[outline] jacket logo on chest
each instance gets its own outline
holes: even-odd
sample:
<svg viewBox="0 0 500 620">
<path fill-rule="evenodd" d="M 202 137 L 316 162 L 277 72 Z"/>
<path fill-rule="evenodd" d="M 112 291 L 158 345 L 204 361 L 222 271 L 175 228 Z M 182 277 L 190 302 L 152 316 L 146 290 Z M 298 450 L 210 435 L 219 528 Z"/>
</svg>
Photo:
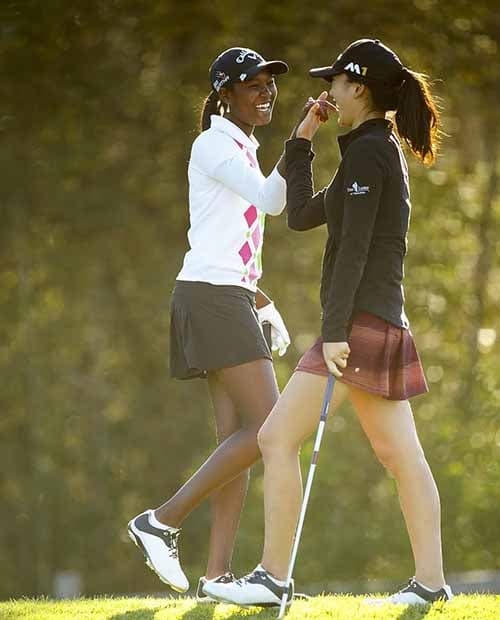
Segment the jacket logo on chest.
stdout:
<svg viewBox="0 0 500 620">
<path fill-rule="evenodd" d="M 368 194 L 370 190 L 370 186 L 363 186 L 359 185 L 356 181 L 354 181 L 351 186 L 347 187 L 347 193 L 352 196 L 363 195 Z"/>
</svg>

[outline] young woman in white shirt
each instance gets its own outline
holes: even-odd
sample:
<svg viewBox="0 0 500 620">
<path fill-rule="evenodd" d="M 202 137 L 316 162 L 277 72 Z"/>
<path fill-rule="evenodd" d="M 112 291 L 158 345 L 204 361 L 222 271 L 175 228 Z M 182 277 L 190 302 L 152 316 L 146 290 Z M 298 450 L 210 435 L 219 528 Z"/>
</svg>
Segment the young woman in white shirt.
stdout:
<svg viewBox="0 0 500 620">
<path fill-rule="evenodd" d="M 262 272 L 262 249 L 265 215 L 280 215 L 286 204 L 286 186 L 279 163 L 267 178 L 261 173 L 256 155 L 259 144 L 253 135 L 254 127 L 269 125 L 277 93 L 274 76 L 289 71 L 283 61 L 266 61 L 254 51 L 246 48 L 232 48 L 222 53 L 213 63 L 210 72 L 212 91 L 205 102 L 201 122 L 201 132 L 193 144 L 188 170 L 190 223 L 188 235 L 190 249 L 186 254 L 172 297 L 171 312 L 170 366 L 172 376 L 180 379 L 207 378 L 215 416 L 218 446 L 192 477 L 169 499 L 155 510 L 147 510 L 130 521 L 128 528 L 131 538 L 145 554 L 147 563 L 165 583 L 181 593 L 190 587 L 179 562 L 177 541 L 181 524 L 191 511 L 210 495 L 212 502 L 212 523 L 207 571 L 198 584 L 197 600 L 211 601 L 201 590 L 206 580 L 233 581 L 230 566 L 234 542 L 247 489 L 250 466 L 260 458 L 256 435 L 279 397 L 270 349 L 263 335 L 261 322 L 271 323 L 272 348 L 283 354 L 290 342 L 286 328 L 274 304 L 256 287 Z"/>
</svg>

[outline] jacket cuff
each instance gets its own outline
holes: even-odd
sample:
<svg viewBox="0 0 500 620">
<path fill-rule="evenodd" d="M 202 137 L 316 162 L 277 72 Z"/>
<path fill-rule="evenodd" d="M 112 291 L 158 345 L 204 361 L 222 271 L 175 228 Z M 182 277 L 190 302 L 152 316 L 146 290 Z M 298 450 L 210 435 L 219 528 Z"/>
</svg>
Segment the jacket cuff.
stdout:
<svg viewBox="0 0 500 620">
<path fill-rule="evenodd" d="M 331 325 L 329 325 L 327 321 L 324 321 L 322 325 L 322 338 L 324 342 L 347 342 L 348 338 L 346 329 L 342 327 Z"/>
<path fill-rule="evenodd" d="M 312 150 L 312 145 L 311 141 L 305 138 L 293 138 L 285 141 L 285 151 L 287 159 L 301 153 L 307 153 L 311 162 L 314 158 L 315 154 Z"/>
</svg>

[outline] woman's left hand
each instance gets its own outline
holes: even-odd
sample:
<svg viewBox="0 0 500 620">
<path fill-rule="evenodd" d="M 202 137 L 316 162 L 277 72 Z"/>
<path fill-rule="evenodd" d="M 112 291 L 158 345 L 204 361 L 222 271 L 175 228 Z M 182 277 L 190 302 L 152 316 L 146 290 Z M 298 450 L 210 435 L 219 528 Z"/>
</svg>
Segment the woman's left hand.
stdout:
<svg viewBox="0 0 500 620">
<path fill-rule="evenodd" d="M 350 353 L 349 343 L 345 342 L 337 342 L 333 343 L 329 342 L 324 342 L 322 346 L 323 354 L 324 359 L 329 371 L 336 377 L 338 378 L 343 376 L 338 367 L 345 369 L 347 365 L 347 360 Z"/>
<path fill-rule="evenodd" d="M 272 350 L 279 352 L 280 357 L 284 355 L 291 341 L 290 337 L 284 322 L 280 314 L 276 308 L 273 302 L 272 302 L 257 310 L 259 321 L 261 324 L 266 321 L 271 324 L 271 330 Z"/>
</svg>

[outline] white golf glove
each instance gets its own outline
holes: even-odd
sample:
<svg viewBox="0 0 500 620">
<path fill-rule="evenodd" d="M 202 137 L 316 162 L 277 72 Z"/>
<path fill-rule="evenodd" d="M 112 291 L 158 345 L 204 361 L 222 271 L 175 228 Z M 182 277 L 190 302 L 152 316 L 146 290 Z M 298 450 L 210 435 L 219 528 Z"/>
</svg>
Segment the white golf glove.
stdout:
<svg viewBox="0 0 500 620">
<path fill-rule="evenodd" d="M 284 322 L 280 314 L 276 308 L 273 302 L 272 302 L 257 310 L 260 324 L 267 321 L 271 324 L 271 331 L 272 351 L 278 351 L 280 356 L 283 356 L 291 342 L 290 337 Z"/>
</svg>

